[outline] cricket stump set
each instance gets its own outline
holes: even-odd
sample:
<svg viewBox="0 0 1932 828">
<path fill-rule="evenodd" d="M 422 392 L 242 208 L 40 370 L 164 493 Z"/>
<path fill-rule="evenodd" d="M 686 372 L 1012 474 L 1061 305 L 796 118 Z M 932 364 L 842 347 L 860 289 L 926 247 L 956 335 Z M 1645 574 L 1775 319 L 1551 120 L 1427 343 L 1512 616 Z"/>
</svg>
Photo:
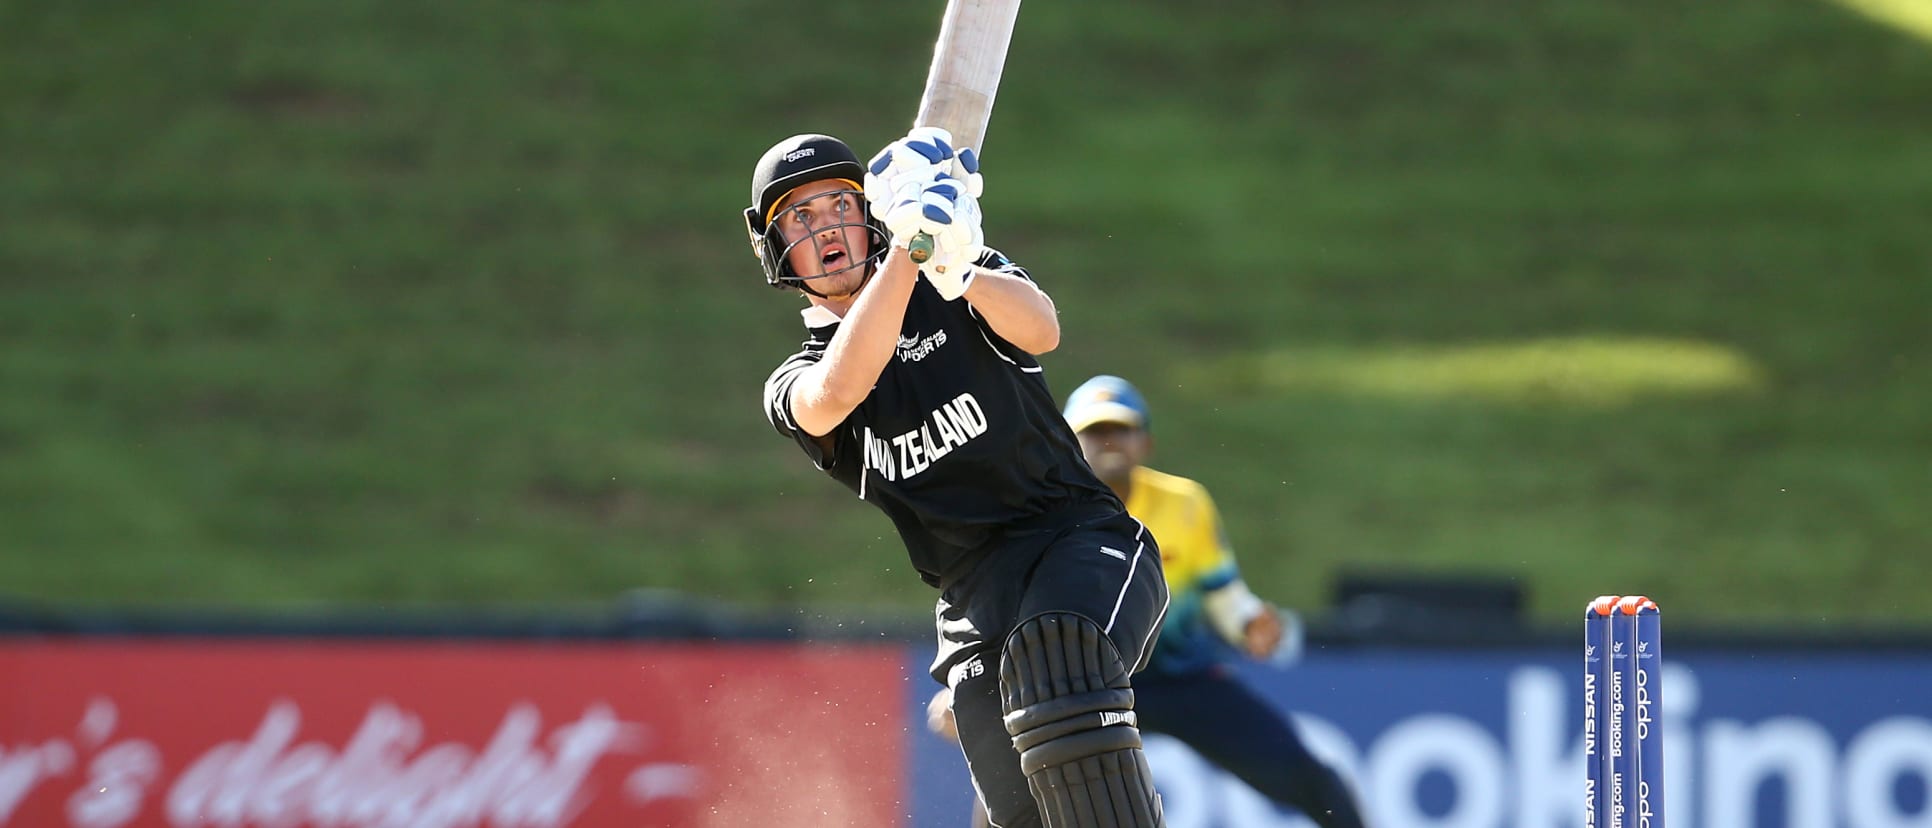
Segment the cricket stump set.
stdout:
<svg viewBox="0 0 1932 828">
<path fill-rule="evenodd" d="M 1601 596 L 1589 603 L 1585 617 L 1583 700 L 1584 706 L 1585 818 L 1586 828 L 1661 828 L 1664 823 L 1662 732 L 1658 717 L 1661 701 L 1661 638 L 1660 613 L 1657 604 L 1644 596 Z"/>
</svg>

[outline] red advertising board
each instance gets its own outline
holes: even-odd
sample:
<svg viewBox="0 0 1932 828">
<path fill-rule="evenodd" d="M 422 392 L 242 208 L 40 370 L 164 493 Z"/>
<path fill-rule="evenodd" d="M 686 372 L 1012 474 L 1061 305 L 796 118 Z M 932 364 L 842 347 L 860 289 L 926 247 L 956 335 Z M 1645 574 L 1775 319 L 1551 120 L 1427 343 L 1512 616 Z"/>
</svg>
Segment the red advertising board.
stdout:
<svg viewBox="0 0 1932 828">
<path fill-rule="evenodd" d="M 533 828 L 895 825 L 906 813 L 902 658 L 897 647 L 679 645 L 247 640 L 96 640 L 0 639 L 0 826 L 7 828 Z"/>
</svg>

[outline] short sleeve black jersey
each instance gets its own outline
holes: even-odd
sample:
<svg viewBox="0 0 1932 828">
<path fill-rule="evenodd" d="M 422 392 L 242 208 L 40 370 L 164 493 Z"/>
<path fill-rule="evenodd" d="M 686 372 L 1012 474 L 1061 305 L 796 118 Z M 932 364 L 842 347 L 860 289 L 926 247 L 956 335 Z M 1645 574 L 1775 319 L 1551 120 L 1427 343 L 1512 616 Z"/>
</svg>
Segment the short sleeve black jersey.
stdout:
<svg viewBox="0 0 1932 828">
<path fill-rule="evenodd" d="M 781 363 L 764 384 L 766 417 L 780 434 L 793 438 L 818 467 L 890 516 L 923 580 L 936 586 L 949 581 L 1002 533 L 1066 525 L 1118 514 L 1124 507 L 1087 466 L 1075 437 L 1057 407 L 1036 358 L 1001 338 L 964 300 L 948 302 L 920 278 L 908 301 L 896 350 L 868 397 L 825 438 L 815 438 L 798 428 L 791 410 L 792 387 L 801 372 L 821 359 L 837 328 L 837 318 L 814 307 L 806 312 L 809 337 L 801 350 Z M 983 268 L 1030 279 L 1025 270 L 991 249 L 977 263 Z"/>
</svg>

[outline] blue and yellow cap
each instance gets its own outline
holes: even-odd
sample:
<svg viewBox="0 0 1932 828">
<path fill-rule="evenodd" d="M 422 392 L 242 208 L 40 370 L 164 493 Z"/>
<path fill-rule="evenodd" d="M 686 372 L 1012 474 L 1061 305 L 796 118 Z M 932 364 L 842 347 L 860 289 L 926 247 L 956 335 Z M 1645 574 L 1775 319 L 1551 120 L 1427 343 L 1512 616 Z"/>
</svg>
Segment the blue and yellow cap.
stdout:
<svg viewBox="0 0 1932 828">
<path fill-rule="evenodd" d="M 1151 421 L 1144 398 L 1132 384 L 1120 377 L 1109 375 L 1098 375 L 1084 382 L 1069 395 L 1063 414 L 1076 433 L 1098 423 L 1111 422 L 1141 429 L 1149 428 Z"/>
</svg>

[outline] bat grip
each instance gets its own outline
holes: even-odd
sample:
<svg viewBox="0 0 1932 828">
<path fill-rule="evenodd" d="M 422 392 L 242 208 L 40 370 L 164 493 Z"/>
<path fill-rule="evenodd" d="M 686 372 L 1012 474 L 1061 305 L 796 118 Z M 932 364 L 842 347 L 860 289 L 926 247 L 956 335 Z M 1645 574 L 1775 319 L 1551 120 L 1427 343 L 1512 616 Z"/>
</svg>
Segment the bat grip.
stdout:
<svg viewBox="0 0 1932 828">
<path fill-rule="evenodd" d="M 908 251 L 910 259 L 916 264 L 922 264 L 930 259 L 934 251 L 934 240 L 930 235 L 924 232 L 919 232 L 908 242 Z"/>
</svg>

